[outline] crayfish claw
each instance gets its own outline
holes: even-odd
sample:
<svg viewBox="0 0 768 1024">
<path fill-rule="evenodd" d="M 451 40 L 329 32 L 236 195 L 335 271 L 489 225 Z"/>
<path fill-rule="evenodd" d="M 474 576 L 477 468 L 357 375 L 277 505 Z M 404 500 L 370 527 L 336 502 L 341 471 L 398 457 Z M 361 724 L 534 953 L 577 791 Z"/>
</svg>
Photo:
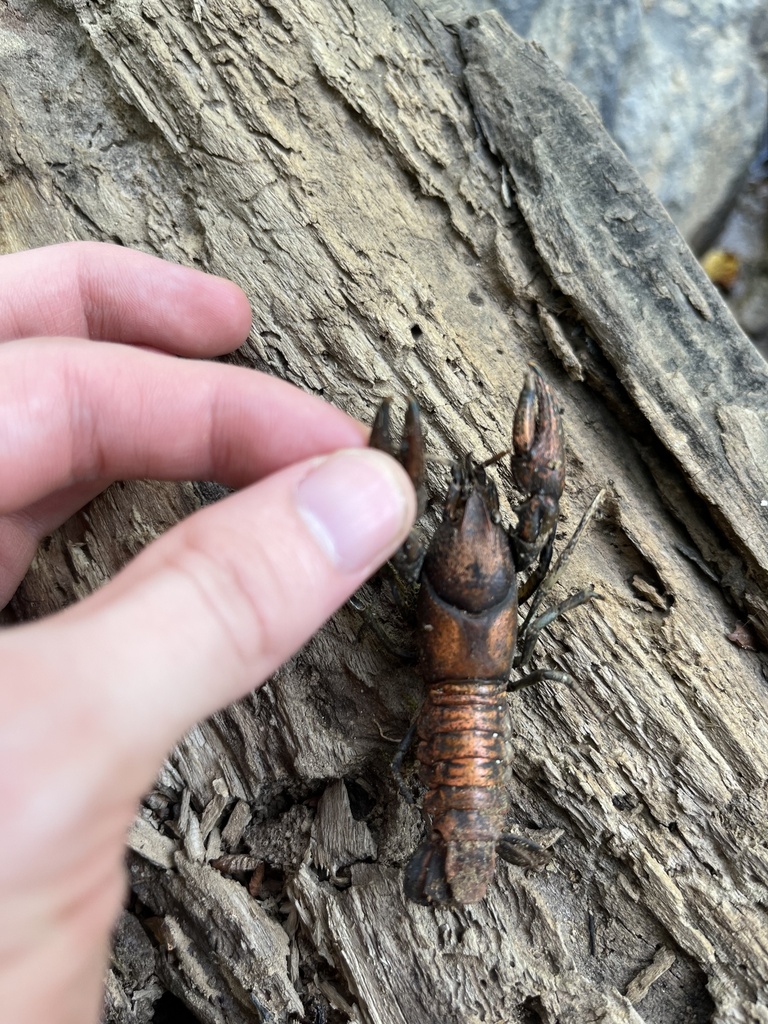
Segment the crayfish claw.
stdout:
<svg viewBox="0 0 768 1024">
<path fill-rule="evenodd" d="M 511 459 L 511 469 L 516 486 L 529 496 L 517 509 L 518 525 L 512 539 L 518 570 L 526 569 L 535 561 L 545 546 L 557 524 L 559 501 L 564 489 L 565 469 L 565 448 L 562 421 L 551 390 L 535 364 L 531 363 L 516 407 L 513 430 L 513 453 Z"/>
<path fill-rule="evenodd" d="M 531 368 L 528 373 L 515 412 L 513 434 L 512 472 L 520 489 L 530 494 L 545 494 L 557 500 L 562 496 L 565 476 L 564 437 L 561 416 L 555 404 L 553 393 L 535 364 L 530 364 Z"/>
<path fill-rule="evenodd" d="M 419 517 L 424 511 L 426 506 L 425 468 L 425 451 L 419 404 L 411 397 L 406 411 L 402 439 L 398 449 L 393 440 L 391 425 L 391 399 L 383 400 L 375 416 L 369 441 L 369 447 L 383 451 L 397 459 L 406 471 L 417 493 Z"/>
<path fill-rule="evenodd" d="M 521 456 L 532 449 L 535 437 L 536 415 L 536 400 L 535 377 L 533 372 L 529 371 L 526 375 L 524 383 L 516 406 L 513 424 L 513 447 L 516 456 Z"/>
<path fill-rule="evenodd" d="M 423 515 L 426 505 L 425 468 L 425 449 L 419 404 L 411 397 L 406 411 L 404 429 L 401 443 L 400 460 L 416 490 L 418 501 L 418 516 Z"/>
<path fill-rule="evenodd" d="M 392 435 L 390 399 L 384 399 L 380 405 L 374 418 L 369 441 L 369 447 L 386 452 L 401 464 L 411 480 L 417 495 L 417 517 L 422 516 L 427 504 L 425 478 L 425 451 L 419 404 L 413 399 L 409 399 L 400 446 L 396 446 Z M 424 552 L 422 543 L 417 533 L 413 530 L 391 561 L 397 577 L 406 582 L 415 583 L 418 578 Z"/>
<path fill-rule="evenodd" d="M 391 399 L 384 399 L 377 410 L 372 426 L 369 442 L 369 447 L 386 452 L 388 454 L 395 456 L 395 451 L 391 431 Z"/>
</svg>

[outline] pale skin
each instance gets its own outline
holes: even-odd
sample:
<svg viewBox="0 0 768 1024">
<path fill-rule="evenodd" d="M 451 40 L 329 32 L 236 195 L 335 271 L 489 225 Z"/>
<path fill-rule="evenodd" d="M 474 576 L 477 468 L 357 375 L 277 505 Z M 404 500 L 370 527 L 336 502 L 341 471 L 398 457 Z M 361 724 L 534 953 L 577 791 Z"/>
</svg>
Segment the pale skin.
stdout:
<svg viewBox="0 0 768 1024">
<path fill-rule="evenodd" d="M 87 1024 L 98 1020 L 109 935 L 125 895 L 124 835 L 168 748 L 195 722 L 259 685 L 311 635 L 403 541 L 416 513 L 414 493 L 401 468 L 386 455 L 365 449 L 366 428 L 330 405 L 255 371 L 204 361 L 238 347 L 249 333 L 250 309 L 243 291 L 229 282 L 119 247 L 90 243 L 74 243 L 0 257 L 0 597 L 10 600 L 42 539 L 116 478 L 214 479 L 238 489 L 234 495 L 189 517 L 143 551 L 122 573 L 93 596 L 48 619 L 0 631 L 0 1003 L 5 1024 Z"/>
</svg>

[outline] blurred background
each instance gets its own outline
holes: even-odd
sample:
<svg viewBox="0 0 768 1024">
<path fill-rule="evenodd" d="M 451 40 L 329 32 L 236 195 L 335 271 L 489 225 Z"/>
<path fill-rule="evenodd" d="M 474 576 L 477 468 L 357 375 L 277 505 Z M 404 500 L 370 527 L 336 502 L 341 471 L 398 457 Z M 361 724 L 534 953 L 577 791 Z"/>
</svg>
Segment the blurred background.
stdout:
<svg viewBox="0 0 768 1024">
<path fill-rule="evenodd" d="M 768 0 L 420 0 L 423 7 L 448 16 L 496 9 L 521 37 L 539 42 L 568 78 L 594 105 L 611 135 L 661 202 L 730 306 L 739 324 L 768 360 Z"/>
</svg>

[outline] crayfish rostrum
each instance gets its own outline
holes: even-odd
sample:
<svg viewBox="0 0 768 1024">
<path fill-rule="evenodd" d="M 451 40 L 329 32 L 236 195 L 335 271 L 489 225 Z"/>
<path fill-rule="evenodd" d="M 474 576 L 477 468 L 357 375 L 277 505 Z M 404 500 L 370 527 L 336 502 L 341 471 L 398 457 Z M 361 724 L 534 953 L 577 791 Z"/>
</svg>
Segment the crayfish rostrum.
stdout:
<svg viewBox="0 0 768 1024">
<path fill-rule="evenodd" d="M 513 863 L 544 863 L 550 855 L 522 836 L 504 834 L 504 821 L 508 808 L 508 751 L 510 739 L 506 693 L 545 680 L 569 682 L 567 673 L 541 669 L 510 681 L 511 670 L 525 668 L 540 630 L 567 611 L 596 597 L 590 586 L 540 615 L 537 611 L 602 496 L 596 498 L 555 567 L 549 573 L 565 476 L 563 425 L 551 391 L 536 367 L 531 365 L 515 411 L 510 464 L 515 485 L 526 497 L 516 509 L 518 523 L 511 529 L 502 526 L 496 487 L 488 478 L 485 467 L 502 456 L 480 465 L 467 455 L 454 463 L 442 520 L 426 550 L 413 532 L 391 563 L 400 582 L 414 585 L 418 664 L 428 689 L 425 701 L 395 760 L 397 771 L 415 734 L 420 780 L 426 788 L 423 807 L 430 833 L 406 866 L 405 891 L 409 898 L 423 904 L 468 904 L 483 898 L 494 873 L 496 853 Z M 370 444 L 397 457 L 406 468 L 424 505 L 424 447 L 418 405 L 409 403 L 402 442 L 397 450 L 391 437 L 389 402 L 382 403 L 374 423 Z M 523 627 L 518 629 L 519 605 L 533 599 Z M 520 586 L 517 576 L 529 572 Z"/>
</svg>

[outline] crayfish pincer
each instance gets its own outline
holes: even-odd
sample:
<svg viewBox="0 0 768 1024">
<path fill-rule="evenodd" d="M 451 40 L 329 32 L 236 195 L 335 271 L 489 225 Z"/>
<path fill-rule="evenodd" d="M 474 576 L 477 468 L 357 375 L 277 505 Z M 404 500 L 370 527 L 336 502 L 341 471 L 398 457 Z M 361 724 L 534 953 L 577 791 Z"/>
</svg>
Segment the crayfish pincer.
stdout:
<svg viewBox="0 0 768 1024">
<path fill-rule="evenodd" d="M 494 874 L 496 854 L 516 863 L 545 863 L 549 856 L 541 847 L 521 836 L 503 834 L 507 810 L 510 732 L 506 693 L 545 680 L 569 682 L 568 674 L 553 670 L 538 670 L 510 681 L 512 669 L 524 669 L 541 629 L 565 612 L 596 597 L 591 586 L 538 615 L 543 596 L 551 589 L 574 545 L 600 500 L 598 495 L 557 563 L 549 573 L 565 476 L 563 425 L 551 391 L 536 367 L 530 367 L 514 415 L 511 457 L 512 480 L 523 495 L 514 529 L 502 526 L 497 491 L 485 471 L 500 455 L 481 465 L 467 455 L 454 463 L 442 520 L 426 550 L 413 533 L 391 562 L 400 583 L 414 587 L 418 663 L 427 687 L 427 699 L 394 760 L 397 771 L 415 734 L 420 780 L 426 788 L 423 804 L 429 834 L 405 868 L 405 893 L 421 904 L 468 904 L 482 899 Z M 378 409 L 370 444 L 397 456 L 408 472 L 424 505 L 424 449 L 418 405 L 409 403 L 402 443 L 396 451 L 390 431 L 389 402 Z M 523 628 L 518 629 L 519 605 L 532 600 Z M 518 573 L 529 573 L 518 586 Z"/>
</svg>

